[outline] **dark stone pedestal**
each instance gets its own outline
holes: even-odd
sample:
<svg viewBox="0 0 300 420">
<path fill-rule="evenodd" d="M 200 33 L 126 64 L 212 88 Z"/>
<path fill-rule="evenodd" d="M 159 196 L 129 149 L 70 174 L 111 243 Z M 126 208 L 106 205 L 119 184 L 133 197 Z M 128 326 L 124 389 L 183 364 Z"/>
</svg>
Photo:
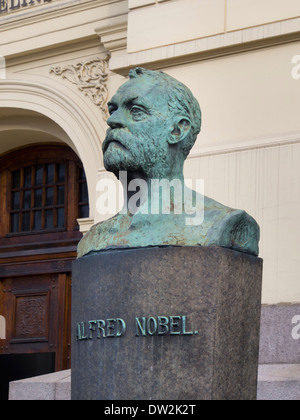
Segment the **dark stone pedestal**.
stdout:
<svg viewBox="0 0 300 420">
<path fill-rule="evenodd" d="M 78 259 L 73 265 L 72 298 L 72 399 L 127 400 L 149 400 L 256 399 L 261 298 L 262 260 L 249 255 L 217 247 L 168 247 L 109 251 Z"/>
</svg>

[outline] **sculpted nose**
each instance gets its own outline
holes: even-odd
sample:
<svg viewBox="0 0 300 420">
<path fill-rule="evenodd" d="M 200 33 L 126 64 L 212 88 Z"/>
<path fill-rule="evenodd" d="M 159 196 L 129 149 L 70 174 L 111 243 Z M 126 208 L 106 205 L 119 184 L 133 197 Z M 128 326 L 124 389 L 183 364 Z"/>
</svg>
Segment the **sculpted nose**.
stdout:
<svg viewBox="0 0 300 420">
<path fill-rule="evenodd" d="M 120 111 L 122 110 L 115 110 L 110 116 L 107 121 L 107 123 L 112 129 L 119 128 L 123 128 L 126 126 L 126 122 L 124 114 Z"/>
</svg>

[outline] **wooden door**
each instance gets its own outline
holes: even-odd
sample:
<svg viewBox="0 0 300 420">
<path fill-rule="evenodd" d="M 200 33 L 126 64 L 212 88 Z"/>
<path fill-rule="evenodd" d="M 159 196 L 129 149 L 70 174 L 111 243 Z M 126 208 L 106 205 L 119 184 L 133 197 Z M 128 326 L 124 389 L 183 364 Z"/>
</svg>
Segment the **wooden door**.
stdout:
<svg viewBox="0 0 300 420">
<path fill-rule="evenodd" d="M 5 314 L 6 326 L 6 336 L 5 340 L 1 340 L 1 354 L 53 353 L 55 353 L 55 370 L 59 370 L 69 368 L 70 364 L 70 334 L 69 330 L 70 320 L 70 315 L 71 279 L 70 274 L 54 273 L 49 274 L 44 274 L 28 276 L 8 277 L 2 279 L 0 292 L 2 313 Z"/>
<path fill-rule="evenodd" d="M 4 156 L 0 160 L 0 314 L 5 320 L 6 330 L 5 339 L 0 337 L 0 355 L 50 353 L 55 354 L 55 371 L 70 368 L 71 349 L 70 343 L 71 289 L 71 272 L 72 262 L 76 257 L 77 244 L 81 237 L 76 219 L 89 216 L 87 185 L 81 162 L 70 148 L 57 145 L 37 146 L 23 149 Z"/>
</svg>

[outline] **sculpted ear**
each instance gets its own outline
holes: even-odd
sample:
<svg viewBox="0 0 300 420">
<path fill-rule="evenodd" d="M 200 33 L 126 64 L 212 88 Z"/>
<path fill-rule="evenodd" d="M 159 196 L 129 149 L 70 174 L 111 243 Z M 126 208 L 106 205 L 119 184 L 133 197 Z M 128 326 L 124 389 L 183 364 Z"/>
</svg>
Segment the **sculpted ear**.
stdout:
<svg viewBox="0 0 300 420">
<path fill-rule="evenodd" d="M 191 128 L 191 123 L 189 119 L 185 117 L 179 119 L 179 118 L 175 121 L 171 135 L 168 141 L 170 145 L 171 144 L 175 144 L 178 143 L 182 141 L 189 135 Z"/>
</svg>

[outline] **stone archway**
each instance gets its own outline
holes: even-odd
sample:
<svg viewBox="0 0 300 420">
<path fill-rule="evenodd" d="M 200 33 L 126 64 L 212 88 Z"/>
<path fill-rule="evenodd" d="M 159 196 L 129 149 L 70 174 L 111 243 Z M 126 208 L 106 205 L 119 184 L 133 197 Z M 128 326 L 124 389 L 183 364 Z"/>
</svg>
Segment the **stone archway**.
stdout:
<svg viewBox="0 0 300 420">
<path fill-rule="evenodd" d="M 59 84 L 59 91 L 54 82 L 52 86 L 39 83 L 29 80 L 17 80 L 0 80 L 0 111 L 6 109 L 15 110 L 17 114 L 21 111 L 26 114 L 31 113 L 31 117 L 36 120 L 40 119 L 39 123 L 30 126 L 29 120 L 17 121 L 15 120 L 8 130 L 28 129 L 28 124 L 32 132 L 42 131 L 48 135 L 54 135 L 62 142 L 66 143 L 77 153 L 83 164 L 86 173 L 89 189 L 89 195 L 91 206 L 90 218 L 94 217 L 94 209 L 96 186 L 96 176 L 98 168 L 102 166 L 102 161 L 101 142 L 105 134 L 105 125 L 101 116 L 94 112 L 87 106 L 82 98 L 72 91 L 64 86 Z"/>
<path fill-rule="evenodd" d="M 0 154 L 3 158 L 16 149 L 20 154 L 24 147 L 49 145 L 62 147 L 69 146 L 80 160 L 85 171 L 88 186 L 90 207 L 89 221 L 94 219 L 97 171 L 102 165 L 101 141 L 105 135 L 104 120 L 97 113 L 97 107 L 94 111 L 80 95 L 60 83 L 47 79 L 48 84 L 33 80 L 31 76 L 21 75 L 22 79 L 8 80 L 0 80 Z M 70 308 L 71 263 L 76 256 L 76 249 L 79 233 L 72 229 L 63 238 L 63 232 L 59 232 L 61 245 L 57 250 L 57 241 L 47 236 L 55 233 L 46 233 L 43 245 L 33 234 L 25 243 L 17 243 L 18 238 L 12 235 L 7 239 L 4 235 L 2 246 L 0 274 L 0 338 L 3 346 L 2 363 L 6 363 L 6 359 L 19 356 L 10 352 L 11 341 L 22 348 L 19 353 L 26 353 L 26 347 L 30 345 L 17 335 L 7 315 L 14 306 L 12 300 L 18 303 L 20 309 L 24 299 L 44 304 L 48 318 L 54 320 L 50 326 L 49 343 L 39 336 L 36 345 L 38 349 L 34 354 L 38 357 L 45 357 L 43 364 L 52 371 L 53 367 L 57 370 L 68 366 L 68 334 L 60 335 L 55 342 L 52 336 L 57 329 L 55 325 L 69 325 L 66 308 Z M 34 313 L 35 307 L 31 306 L 31 313 Z M 37 334 L 29 331 L 27 335 Z M 55 306 L 61 309 L 56 311 Z M 62 328 L 67 332 L 67 327 Z M 15 362 L 10 360 L 11 365 Z"/>
</svg>

